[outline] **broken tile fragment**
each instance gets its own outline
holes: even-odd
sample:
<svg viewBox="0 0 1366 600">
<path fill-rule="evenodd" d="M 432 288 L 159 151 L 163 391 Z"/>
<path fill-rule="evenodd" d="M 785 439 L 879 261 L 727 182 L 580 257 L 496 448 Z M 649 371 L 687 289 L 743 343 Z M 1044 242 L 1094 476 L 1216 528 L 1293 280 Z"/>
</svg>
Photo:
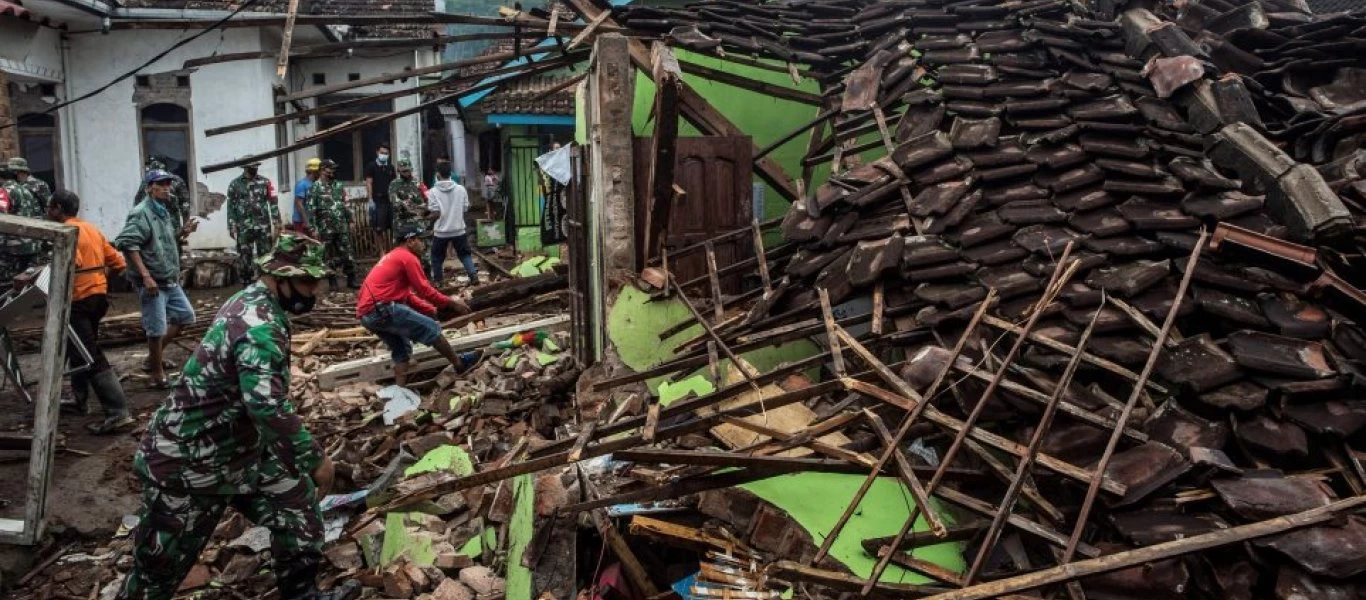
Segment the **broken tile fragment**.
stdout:
<svg viewBox="0 0 1366 600">
<path fill-rule="evenodd" d="M 1307 456 L 1309 451 L 1307 436 L 1302 428 L 1292 423 L 1272 418 L 1262 414 L 1258 414 L 1246 420 L 1235 420 L 1234 434 L 1250 451 L 1272 457 L 1291 458 L 1302 458 Z"/>
<path fill-rule="evenodd" d="M 1242 373 L 1233 357 L 1221 348 L 1206 333 L 1187 338 L 1161 354 L 1156 365 L 1156 371 L 1164 380 L 1189 387 L 1196 392 L 1204 392 L 1233 382 L 1239 379 Z"/>
<path fill-rule="evenodd" d="M 1243 330 L 1228 335 L 1229 351 L 1241 367 L 1301 379 L 1319 379 L 1332 376 L 1337 372 L 1330 362 L 1322 343 L 1296 339 L 1257 331 Z"/>
<path fill-rule="evenodd" d="M 1202 393 L 1197 397 L 1200 403 L 1210 407 L 1222 410 L 1234 410 L 1248 412 L 1257 410 L 1265 406 L 1270 391 L 1254 382 L 1244 380 L 1227 385 Z"/>
<path fill-rule="evenodd" d="M 1090 287 L 1101 289 L 1124 298 L 1129 298 L 1137 295 L 1165 278 L 1170 271 L 1170 261 L 1139 260 L 1110 267 L 1094 269 L 1085 280 Z"/>
<path fill-rule="evenodd" d="M 1210 482 L 1213 488 L 1227 506 L 1241 517 L 1253 521 L 1263 520 L 1300 512 L 1328 505 L 1332 500 L 1318 482 L 1308 478 L 1286 477 L 1277 472 L 1250 472 L 1241 478 L 1217 479 Z"/>
<path fill-rule="evenodd" d="M 1366 521 L 1357 516 L 1347 516 L 1344 523 L 1340 525 L 1331 524 L 1302 529 L 1254 541 L 1255 545 L 1271 549 L 1287 557 L 1309 573 L 1337 580 L 1351 580 L 1366 571 Z"/>
</svg>

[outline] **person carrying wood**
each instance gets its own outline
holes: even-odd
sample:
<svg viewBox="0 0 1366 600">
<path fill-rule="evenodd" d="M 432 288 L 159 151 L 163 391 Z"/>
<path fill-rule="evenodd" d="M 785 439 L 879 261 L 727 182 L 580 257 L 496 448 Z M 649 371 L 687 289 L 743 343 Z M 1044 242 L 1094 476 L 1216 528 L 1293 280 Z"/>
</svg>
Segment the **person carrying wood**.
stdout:
<svg viewBox="0 0 1366 600">
<path fill-rule="evenodd" d="M 127 405 L 127 399 L 117 374 L 111 367 L 99 346 L 99 327 L 109 308 L 106 269 L 120 274 L 126 267 L 126 260 L 107 240 L 96 226 L 77 217 L 81 200 L 74 192 L 58 190 L 48 203 L 47 216 L 49 220 L 74 226 L 78 229 L 74 263 L 75 273 L 72 284 L 69 325 L 89 354 L 90 363 L 87 369 L 70 375 L 74 401 L 61 407 L 64 413 L 86 415 L 89 392 L 93 390 L 105 413 L 103 422 L 88 424 L 87 429 L 96 434 L 108 434 L 133 424 Z M 79 353 L 69 345 L 67 352 L 68 363 L 80 363 Z"/>
<path fill-rule="evenodd" d="M 394 374 L 397 385 L 406 385 L 413 340 L 437 349 L 459 372 L 468 371 L 482 359 L 482 351 L 457 353 L 442 333 L 441 325 L 433 318 L 437 313 L 437 306 L 447 307 L 462 315 L 471 311 L 461 299 L 444 295 L 430 284 L 423 272 L 419 257 L 423 251 L 422 227 L 409 224 L 399 233 L 396 247 L 381 258 L 367 275 L 358 294 L 357 317 L 365 328 L 379 337 L 390 349 L 394 366 Z"/>
<path fill-rule="evenodd" d="M 143 484 L 140 520 L 132 535 L 134 564 L 117 597 L 126 600 L 169 600 L 197 560 L 229 505 L 253 522 L 270 529 L 277 590 L 282 600 L 334 600 L 342 592 L 322 593 L 315 588 L 325 536 L 319 499 L 329 493 L 334 474 L 333 465 L 290 404 L 290 314 L 305 314 L 314 307 L 321 281 L 328 273 L 320 241 L 287 231 L 276 240 L 271 253 L 258 260 L 261 279 L 233 295 L 221 308 L 189 360 L 171 398 L 154 414 L 135 456 L 134 471 Z"/>
</svg>

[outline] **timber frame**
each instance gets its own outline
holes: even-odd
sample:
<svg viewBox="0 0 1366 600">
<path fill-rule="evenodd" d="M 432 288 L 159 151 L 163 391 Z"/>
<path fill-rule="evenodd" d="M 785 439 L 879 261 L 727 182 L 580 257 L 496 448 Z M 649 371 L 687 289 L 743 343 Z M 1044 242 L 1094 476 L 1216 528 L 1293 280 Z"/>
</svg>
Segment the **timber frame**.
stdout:
<svg viewBox="0 0 1366 600">
<path fill-rule="evenodd" d="M 52 256 L 48 276 L 47 302 L 42 337 L 42 363 L 38 378 L 38 394 L 34 399 L 35 413 L 26 491 L 26 502 L 23 519 L 0 519 L 0 543 L 34 545 L 44 534 L 48 491 L 53 458 L 56 450 L 56 433 L 59 415 L 59 396 L 65 363 L 66 331 L 70 308 L 77 229 L 73 226 L 8 215 L 0 215 L 0 234 L 17 236 L 51 242 Z"/>
</svg>

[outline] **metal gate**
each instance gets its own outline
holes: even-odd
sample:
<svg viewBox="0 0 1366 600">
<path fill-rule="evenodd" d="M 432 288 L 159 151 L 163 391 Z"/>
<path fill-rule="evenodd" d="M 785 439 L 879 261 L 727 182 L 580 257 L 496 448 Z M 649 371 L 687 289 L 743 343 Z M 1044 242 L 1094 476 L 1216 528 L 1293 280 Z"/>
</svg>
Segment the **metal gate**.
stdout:
<svg viewBox="0 0 1366 600">
<path fill-rule="evenodd" d="M 508 239 L 520 250 L 524 250 L 518 233 L 533 227 L 537 232 L 535 248 L 539 248 L 539 230 L 541 223 L 541 213 L 540 200 L 542 196 L 540 172 L 534 159 L 547 151 L 553 137 L 547 135 L 515 135 L 508 138 L 506 150 L 504 190 L 508 198 L 507 217 Z"/>
</svg>

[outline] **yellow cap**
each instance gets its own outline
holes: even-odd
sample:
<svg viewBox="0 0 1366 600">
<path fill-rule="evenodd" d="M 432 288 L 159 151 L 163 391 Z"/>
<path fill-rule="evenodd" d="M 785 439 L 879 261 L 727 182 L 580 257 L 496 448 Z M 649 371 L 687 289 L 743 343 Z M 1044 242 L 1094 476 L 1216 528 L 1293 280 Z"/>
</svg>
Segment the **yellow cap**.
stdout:
<svg viewBox="0 0 1366 600">
<path fill-rule="evenodd" d="M 321 167 L 321 159 L 317 158 L 314 158 L 309 160 L 306 164 L 306 171 L 318 171 Z"/>
</svg>

